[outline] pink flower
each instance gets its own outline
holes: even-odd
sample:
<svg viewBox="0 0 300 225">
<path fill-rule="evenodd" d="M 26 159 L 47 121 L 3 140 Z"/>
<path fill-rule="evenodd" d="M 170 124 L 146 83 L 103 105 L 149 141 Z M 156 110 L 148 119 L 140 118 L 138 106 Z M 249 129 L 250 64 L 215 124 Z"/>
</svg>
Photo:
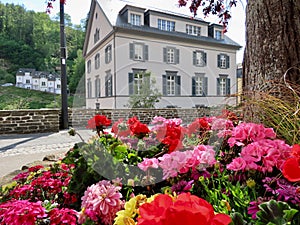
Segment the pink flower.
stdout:
<svg viewBox="0 0 300 225">
<path fill-rule="evenodd" d="M 76 225 L 77 218 L 77 214 L 79 214 L 74 210 L 67 208 L 57 209 L 59 208 L 55 208 L 51 210 L 49 214 L 50 218 L 50 225 Z"/>
<path fill-rule="evenodd" d="M 234 159 L 233 160 L 231 163 L 227 165 L 227 169 L 235 171 L 241 171 L 239 170 L 243 171 L 244 170 L 246 166 L 246 162 L 243 158 L 239 157 Z"/>
<path fill-rule="evenodd" d="M 144 157 L 143 162 L 139 163 L 138 166 L 141 170 L 146 171 L 150 168 L 158 168 L 158 159 L 154 158 L 148 159 L 149 158 L 145 158 Z"/>
<path fill-rule="evenodd" d="M 45 218 L 47 215 L 44 208 L 42 207 L 41 202 L 30 202 L 27 200 L 10 200 L 10 201 L 0 204 L 0 224 L 11 225 L 35 225 L 37 220 Z"/>
<path fill-rule="evenodd" d="M 241 146 L 257 141 L 265 139 L 272 139 L 276 138 L 276 135 L 272 128 L 265 128 L 262 124 L 248 123 L 241 123 L 232 130 L 232 136 L 228 141 L 230 147 L 233 147 L 234 145 Z"/>
<path fill-rule="evenodd" d="M 116 214 L 121 208 L 122 202 L 121 200 L 122 194 L 118 191 L 122 188 L 119 186 L 115 186 L 106 180 L 102 180 L 96 184 L 94 184 L 87 188 L 82 199 L 82 203 L 81 207 L 85 210 L 79 216 L 79 222 L 84 224 L 86 217 L 90 217 L 93 221 L 101 220 L 103 224 L 108 225 L 112 224 L 112 222 Z"/>
</svg>

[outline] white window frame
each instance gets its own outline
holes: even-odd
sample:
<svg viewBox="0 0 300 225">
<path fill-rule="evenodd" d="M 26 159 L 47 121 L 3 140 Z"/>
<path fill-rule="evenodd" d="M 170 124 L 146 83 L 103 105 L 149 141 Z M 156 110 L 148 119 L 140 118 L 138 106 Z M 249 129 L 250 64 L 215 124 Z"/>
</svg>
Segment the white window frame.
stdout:
<svg viewBox="0 0 300 225">
<path fill-rule="evenodd" d="M 95 69 L 99 69 L 100 67 L 100 53 L 97 53 L 95 56 Z"/>
<path fill-rule="evenodd" d="M 142 44 L 135 43 L 134 46 L 134 60 L 141 60 L 142 62 L 143 58 L 144 52 L 143 53 L 144 47 L 144 45 Z"/>
<path fill-rule="evenodd" d="M 226 84 L 227 78 L 224 77 L 220 77 L 219 80 L 219 92 L 221 96 L 222 96 L 227 94 L 226 89 Z"/>
<path fill-rule="evenodd" d="M 220 68 L 227 68 L 227 64 L 226 55 L 222 55 L 224 54 L 220 55 Z"/>
<path fill-rule="evenodd" d="M 136 14 L 132 13 L 130 15 L 130 24 L 137 26 L 141 26 L 141 15 Z"/>
<path fill-rule="evenodd" d="M 218 30 L 215 30 L 215 39 L 220 40 L 222 39 L 222 31 Z"/>
<path fill-rule="evenodd" d="M 175 21 L 171 21 L 162 19 L 158 19 L 158 29 L 166 31 L 175 31 Z"/>
<path fill-rule="evenodd" d="M 205 65 L 204 58 L 204 52 L 200 51 L 196 51 L 196 65 L 199 66 L 204 66 Z"/>
<path fill-rule="evenodd" d="M 107 63 L 111 62 L 112 58 L 112 46 L 110 45 L 108 45 L 105 50 L 105 62 Z"/>
<path fill-rule="evenodd" d="M 204 77 L 202 76 L 195 76 L 195 95 L 198 96 L 202 96 L 204 92 L 203 88 L 204 82 Z"/>
<path fill-rule="evenodd" d="M 167 48 L 167 63 L 171 63 L 169 64 L 173 63 L 171 64 L 175 63 L 175 49 L 173 48 Z"/>
<path fill-rule="evenodd" d="M 167 85 L 166 86 L 167 95 L 170 96 L 175 96 L 176 93 L 175 88 L 176 88 L 175 75 L 167 75 L 166 78 Z"/>
<path fill-rule="evenodd" d="M 186 32 L 187 34 L 197 36 L 201 36 L 201 27 L 188 24 L 186 24 Z"/>
<path fill-rule="evenodd" d="M 142 73 L 135 73 L 134 76 L 134 94 L 139 95 L 141 92 L 141 90 L 144 78 L 144 74 Z"/>
</svg>

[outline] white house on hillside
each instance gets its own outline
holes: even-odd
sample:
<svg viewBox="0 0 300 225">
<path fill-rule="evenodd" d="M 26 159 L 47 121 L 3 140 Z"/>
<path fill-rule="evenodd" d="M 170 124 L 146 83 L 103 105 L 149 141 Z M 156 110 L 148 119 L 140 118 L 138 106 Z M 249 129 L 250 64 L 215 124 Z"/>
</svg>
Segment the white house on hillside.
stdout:
<svg viewBox="0 0 300 225">
<path fill-rule="evenodd" d="M 21 88 L 37 90 L 41 91 L 54 93 L 57 94 L 61 94 L 61 82 L 60 75 L 56 74 L 52 74 L 48 72 L 36 71 L 35 69 L 21 68 L 20 68 L 16 74 L 16 86 Z"/>
<path fill-rule="evenodd" d="M 156 10 L 130 5 L 125 5 L 123 1 L 92 0 L 83 52 L 86 63 L 86 108 L 124 108 L 130 95 L 139 93 L 141 83 L 146 79 L 145 72 L 150 72 L 152 77 L 156 79 L 156 88 L 164 95 L 156 107 L 176 107 L 189 108 L 201 106 L 214 106 L 222 104 L 236 104 L 236 98 L 226 98 L 231 94 L 236 93 L 236 53 L 241 47 L 222 33 L 223 26 L 211 24 L 200 19 L 192 19 L 187 16 L 155 9 Z"/>
</svg>

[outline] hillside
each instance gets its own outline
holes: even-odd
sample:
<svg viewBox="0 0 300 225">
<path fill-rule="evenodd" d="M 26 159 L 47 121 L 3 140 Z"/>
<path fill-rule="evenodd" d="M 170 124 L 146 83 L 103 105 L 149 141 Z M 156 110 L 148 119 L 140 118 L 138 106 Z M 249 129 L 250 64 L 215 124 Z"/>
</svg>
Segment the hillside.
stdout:
<svg viewBox="0 0 300 225">
<path fill-rule="evenodd" d="M 60 107 L 61 97 L 60 95 L 44 92 L 33 90 L 24 89 L 12 86 L 10 87 L 4 87 L 0 86 L 0 110 L 23 109 L 29 109 L 52 108 L 58 108 Z M 72 103 L 72 98 L 70 97 L 68 101 Z M 69 104 L 70 106 L 73 104 Z"/>
</svg>

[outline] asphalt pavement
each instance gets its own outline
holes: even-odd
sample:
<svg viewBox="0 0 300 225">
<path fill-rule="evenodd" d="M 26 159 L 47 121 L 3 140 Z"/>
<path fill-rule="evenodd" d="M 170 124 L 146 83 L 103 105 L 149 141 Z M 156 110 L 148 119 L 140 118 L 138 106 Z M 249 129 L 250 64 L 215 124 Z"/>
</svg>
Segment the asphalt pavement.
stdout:
<svg viewBox="0 0 300 225">
<path fill-rule="evenodd" d="M 68 134 L 68 130 L 62 130 L 62 131 L 55 133 L 22 134 L 0 135 L 0 178 L 1 178 L 10 173 L 20 169 L 24 166 L 35 161 L 41 161 L 46 155 L 57 154 L 61 154 L 65 153 L 77 143 L 82 141 L 79 135 L 71 136 Z M 78 132 L 85 142 L 86 141 L 97 134 L 91 130 L 81 129 L 76 131 Z"/>
</svg>

